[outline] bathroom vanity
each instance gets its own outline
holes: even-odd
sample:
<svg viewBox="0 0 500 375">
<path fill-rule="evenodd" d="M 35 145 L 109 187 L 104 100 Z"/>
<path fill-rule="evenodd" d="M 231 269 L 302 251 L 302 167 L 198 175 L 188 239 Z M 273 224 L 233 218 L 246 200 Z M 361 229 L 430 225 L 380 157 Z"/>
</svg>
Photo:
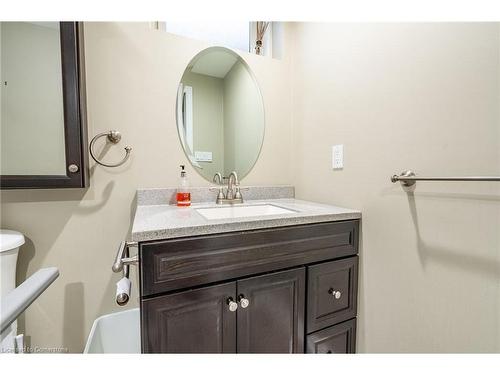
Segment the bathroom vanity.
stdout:
<svg viewBox="0 0 500 375">
<path fill-rule="evenodd" d="M 141 343 L 143 353 L 351 353 L 355 351 L 357 297 L 359 225 L 361 216 L 360 211 L 296 200 L 293 186 L 265 187 L 241 187 L 238 176 L 244 178 L 252 169 L 259 158 L 265 131 L 264 101 L 256 78 L 245 60 L 231 49 L 212 47 L 198 53 L 187 66 L 178 87 L 176 119 L 179 139 L 187 159 L 199 175 L 216 186 L 190 189 L 191 207 L 176 207 L 176 189 L 147 189 L 138 191 L 136 212 L 132 232 L 132 240 L 137 243 L 140 281 Z M 206 85 L 207 79 L 225 89 L 208 92 Z M 218 116 L 209 118 L 195 103 L 201 103 Z M 114 271 L 120 271 L 121 247 L 114 265 Z"/>
<path fill-rule="evenodd" d="M 186 208 L 150 203 L 139 193 L 138 205 L 131 238 L 138 242 L 140 278 L 141 337 L 143 353 L 351 353 L 355 351 L 359 229 L 361 214 L 357 211 L 286 198 L 248 201 L 242 206 L 251 207 L 270 205 L 290 212 L 249 217 L 206 219 L 200 212 L 211 208 L 218 209 L 214 203 L 202 202 Z M 154 195 L 158 201 L 158 192 L 146 191 L 143 195 Z"/>
</svg>

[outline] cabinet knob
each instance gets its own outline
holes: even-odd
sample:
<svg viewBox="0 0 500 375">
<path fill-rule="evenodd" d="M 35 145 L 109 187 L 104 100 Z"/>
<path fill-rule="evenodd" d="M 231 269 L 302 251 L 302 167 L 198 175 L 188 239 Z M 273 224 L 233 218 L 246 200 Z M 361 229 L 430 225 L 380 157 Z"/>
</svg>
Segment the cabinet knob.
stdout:
<svg viewBox="0 0 500 375">
<path fill-rule="evenodd" d="M 75 173 L 79 171 L 79 169 L 78 165 L 74 164 L 70 164 L 68 167 L 68 171 L 72 173 Z"/>
<path fill-rule="evenodd" d="M 328 292 L 330 294 L 335 298 L 333 299 L 337 299 L 337 300 L 341 298 L 342 294 L 340 291 L 336 290 L 335 291 L 332 287 Z"/>
<path fill-rule="evenodd" d="M 241 307 L 243 308 L 247 308 L 249 305 L 249 300 L 244 297 L 244 295 L 239 295 L 238 300 L 240 304 Z"/>
<path fill-rule="evenodd" d="M 234 312 L 237 310 L 238 306 L 238 305 L 231 297 L 227 299 L 227 303 L 228 305 L 229 311 Z"/>
</svg>

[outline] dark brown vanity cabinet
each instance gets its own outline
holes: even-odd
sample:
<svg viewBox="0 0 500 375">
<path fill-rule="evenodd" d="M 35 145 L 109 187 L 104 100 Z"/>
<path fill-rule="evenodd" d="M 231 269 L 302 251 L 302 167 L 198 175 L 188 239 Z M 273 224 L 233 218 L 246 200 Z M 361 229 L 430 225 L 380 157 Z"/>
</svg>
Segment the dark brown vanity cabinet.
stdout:
<svg viewBox="0 0 500 375">
<path fill-rule="evenodd" d="M 316 224 L 140 243 L 141 321 L 142 351 L 146 353 L 305 353 L 350 353 L 355 351 L 355 320 L 356 314 L 359 220 Z"/>
<path fill-rule="evenodd" d="M 305 273 L 305 268 L 298 269 L 254 277 L 229 283 L 176 293 L 150 299 L 143 302 L 143 313 L 147 328 L 147 339 L 143 341 L 145 352 L 176 353 L 290 353 L 303 352 Z"/>
</svg>

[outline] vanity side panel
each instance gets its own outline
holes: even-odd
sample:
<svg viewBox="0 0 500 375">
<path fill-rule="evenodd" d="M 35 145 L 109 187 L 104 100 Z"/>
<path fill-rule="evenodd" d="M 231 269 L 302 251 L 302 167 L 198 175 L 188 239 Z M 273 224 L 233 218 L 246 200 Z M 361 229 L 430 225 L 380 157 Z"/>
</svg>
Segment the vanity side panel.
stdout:
<svg viewBox="0 0 500 375">
<path fill-rule="evenodd" d="M 354 255 L 358 253 L 359 220 L 334 222 L 275 228 L 271 229 L 221 234 L 141 243 L 139 249 L 141 272 L 141 293 L 142 297 L 171 291 L 266 272 L 327 260 Z"/>
</svg>

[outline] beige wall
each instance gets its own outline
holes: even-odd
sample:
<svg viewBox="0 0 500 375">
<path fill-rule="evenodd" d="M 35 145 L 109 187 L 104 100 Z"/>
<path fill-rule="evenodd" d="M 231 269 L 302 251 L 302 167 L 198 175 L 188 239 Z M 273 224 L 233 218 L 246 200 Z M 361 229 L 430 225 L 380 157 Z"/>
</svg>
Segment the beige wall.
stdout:
<svg viewBox="0 0 500 375">
<path fill-rule="evenodd" d="M 239 176 L 243 177 L 252 167 L 258 157 L 264 133 L 264 110 L 261 96 L 252 76 L 241 62 L 237 62 L 228 73 L 224 80 L 224 114 L 225 176 L 227 176 L 233 171 L 237 171 Z"/>
<path fill-rule="evenodd" d="M 0 88 L 2 92 L 0 114 L 1 145 L 0 166 L 1 174 L 34 174 L 57 175 L 64 174 L 66 169 L 64 142 L 64 132 L 60 40 L 58 23 L 48 22 L 44 26 L 27 22 L 0 22 L 2 32 L 1 47 L 2 51 L 0 64 L 1 72 L 1 81 Z M 7 86 L 3 85 L 7 81 Z"/>
<path fill-rule="evenodd" d="M 131 160 L 121 167 L 112 169 L 97 167 L 92 163 L 90 188 L 85 190 L 21 191 L 1 191 L 1 227 L 19 230 L 27 236 L 27 245 L 23 246 L 19 259 L 18 282 L 45 265 L 60 268 L 61 276 L 27 311 L 19 324 L 31 338 L 32 345 L 45 347 L 64 346 L 73 351 L 82 351 L 93 320 L 100 315 L 121 310 L 114 302 L 115 284 L 121 276 L 112 273 L 110 268 L 119 242 L 128 237 L 135 206 L 135 192 L 138 187 L 153 187 L 176 186 L 181 162 L 188 165 L 178 138 L 175 118 L 177 87 L 185 68 L 193 56 L 209 45 L 160 32 L 148 30 L 147 24 L 105 23 L 85 23 L 89 135 L 112 129 L 118 129 L 124 134 L 119 147 L 111 147 L 104 160 L 116 160 L 123 156 L 122 146 L 128 144 L 133 147 Z M 243 180 L 243 184 L 290 184 L 292 179 L 289 159 L 291 142 L 290 135 L 289 66 L 286 60 L 279 61 L 246 54 L 241 54 L 254 72 L 261 87 L 266 109 L 266 137 L 260 159 L 250 174 Z M 193 185 L 207 185 L 205 181 L 187 166 Z M 137 306 L 137 282 L 134 282 L 132 301 L 127 307 Z"/>
<path fill-rule="evenodd" d="M 186 72 L 183 77 L 183 83 L 192 87 L 193 103 L 193 144 L 194 148 L 193 153 L 197 151 L 212 152 L 212 162 L 198 162 L 203 169 L 197 171 L 210 180 L 215 173 L 224 171 L 224 119 L 223 115 L 224 89 L 223 80 L 219 78 L 194 73 L 190 72 Z"/>
<path fill-rule="evenodd" d="M 296 24 L 292 61 L 293 93 L 293 162 L 297 197 L 362 209 L 363 213 L 359 308 L 358 347 L 359 352 L 499 352 L 500 214 L 500 189 L 496 183 L 418 183 L 415 195 L 407 195 L 398 184 L 391 184 L 388 176 L 409 168 L 426 175 L 498 175 L 500 171 L 499 104 L 499 25 L 485 24 Z M 344 144 L 345 168 L 339 171 L 331 170 L 331 146 L 335 144 Z"/>
</svg>

